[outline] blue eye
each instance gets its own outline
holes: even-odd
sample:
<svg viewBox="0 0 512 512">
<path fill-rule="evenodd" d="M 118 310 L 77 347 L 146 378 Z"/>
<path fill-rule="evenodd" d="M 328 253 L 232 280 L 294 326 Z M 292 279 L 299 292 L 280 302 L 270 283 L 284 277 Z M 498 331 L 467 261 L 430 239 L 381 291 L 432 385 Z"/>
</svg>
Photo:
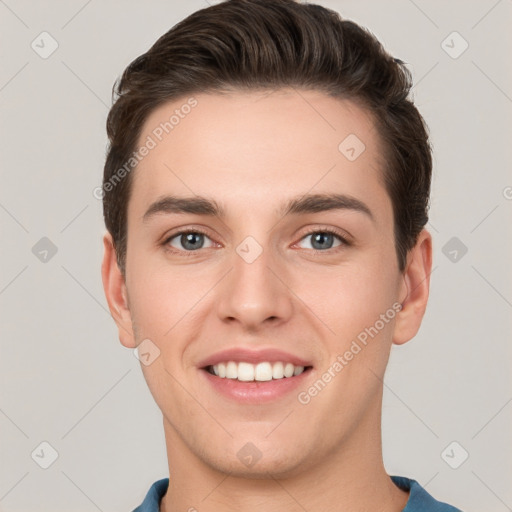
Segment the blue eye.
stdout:
<svg viewBox="0 0 512 512">
<path fill-rule="evenodd" d="M 207 234 L 199 230 L 185 230 L 175 233 L 166 239 L 162 244 L 169 252 L 180 253 L 191 256 L 197 251 L 201 249 L 214 247 L 214 243 L 210 239 Z M 327 252 L 329 250 L 344 246 L 351 246 L 350 242 L 334 229 L 317 229 L 308 233 L 301 238 L 301 241 L 306 239 L 312 236 L 311 249 L 315 253 Z M 210 241 L 209 245 L 205 245 L 205 239 Z M 339 244 L 333 245 L 337 238 Z"/>
<path fill-rule="evenodd" d="M 335 230 L 326 229 L 322 230 L 311 231 L 302 238 L 302 240 L 312 236 L 312 249 L 316 251 L 323 252 L 330 249 L 344 245 L 349 245 L 345 238 L 340 235 Z M 332 246 L 336 238 L 340 243 L 336 246 Z"/>
<path fill-rule="evenodd" d="M 194 231 L 183 231 L 176 233 L 164 241 L 164 245 L 169 245 L 177 249 L 183 250 L 183 249 L 187 252 L 193 252 L 199 249 L 205 248 L 204 243 L 204 237 L 208 238 L 206 234 L 202 232 L 198 231 Z M 181 247 L 175 247 L 177 246 L 170 242 L 176 239 L 177 243 L 181 244 Z M 207 247 L 211 247 L 211 245 Z"/>
</svg>

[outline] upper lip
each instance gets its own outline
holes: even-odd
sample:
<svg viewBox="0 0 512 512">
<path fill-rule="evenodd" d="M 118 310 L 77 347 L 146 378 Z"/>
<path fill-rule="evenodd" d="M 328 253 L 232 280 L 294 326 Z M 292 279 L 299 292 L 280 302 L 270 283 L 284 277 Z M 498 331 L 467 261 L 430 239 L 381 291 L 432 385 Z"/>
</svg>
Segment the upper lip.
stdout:
<svg viewBox="0 0 512 512">
<path fill-rule="evenodd" d="M 272 348 L 253 350 L 242 348 L 229 348 L 211 355 L 199 362 L 199 368 L 205 368 L 219 363 L 231 361 L 240 362 L 246 362 L 254 364 L 262 362 L 276 362 L 280 361 L 286 363 L 291 363 L 297 366 L 312 366 L 310 362 L 300 357 L 282 350 Z"/>
</svg>

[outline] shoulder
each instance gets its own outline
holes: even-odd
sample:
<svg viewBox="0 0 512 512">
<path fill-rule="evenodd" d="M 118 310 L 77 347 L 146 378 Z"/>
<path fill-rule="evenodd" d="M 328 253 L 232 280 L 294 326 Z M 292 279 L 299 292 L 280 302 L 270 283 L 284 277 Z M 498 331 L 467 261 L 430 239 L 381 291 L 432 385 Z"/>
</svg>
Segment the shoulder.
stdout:
<svg viewBox="0 0 512 512">
<path fill-rule="evenodd" d="M 153 483 L 145 497 L 141 505 L 140 505 L 131 512 L 159 512 L 160 501 L 167 491 L 169 482 L 169 478 L 163 478 Z"/>
<path fill-rule="evenodd" d="M 459 509 L 446 503 L 438 501 L 427 492 L 416 480 L 401 476 L 391 476 L 392 481 L 402 490 L 408 490 L 410 493 L 406 506 L 402 512 L 463 512 Z"/>
</svg>

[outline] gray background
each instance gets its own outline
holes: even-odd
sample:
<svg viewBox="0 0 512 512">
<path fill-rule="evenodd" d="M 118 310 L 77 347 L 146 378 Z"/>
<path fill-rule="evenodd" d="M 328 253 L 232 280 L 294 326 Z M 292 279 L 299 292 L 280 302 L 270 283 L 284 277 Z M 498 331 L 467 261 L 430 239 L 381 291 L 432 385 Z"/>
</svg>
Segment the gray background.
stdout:
<svg viewBox="0 0 512 512">
<path fill-rule="evenodd" d="M 135 2 L 0 0 L 0 65 L 1 167 L 0 212 L 2 247 L 0 266 L 1 347 L 0 370 L 0 511 L 128 511 L 138 505 L 154 480 L 169 476 L 160 412 L 152 399 L 132 351 L 121 346 L 103 294 L 100 272 L 103 230 L 101 204 L 91 193 L 100 184 L 106 146 L 105 122 L 113 82 L 123 69 L 169 28 L 190 13 L 208 5 L 204 0 Z M 409 63 L 415 79 L 414 98 L 431 129 L 435 160 L 430 229 L 434 237 L 435 251 L 430 304 L 419 336 L 403 346 L 393 348 L 385 382 L 383 417 L 384 460 L 388 473 L 413 477 L 434 496 L 470 512 L 512 510 L 512 469 L 511 284 L 511 245 L 512 195 L 511 156 L 512 72 L 504 57 L 511 46 L 512 0 L 449 1 L 329 1 L 320 2 L 371 29 L 393 55 Z M 60 46 L 45 60 L 30 45 L 46 30 Z M 46 470 L 39 466 L 52 456 L 46 440 L 59 456 Z M 58 252 L 43 252 L 49 238 Z M 454 59 L 465 45 L 456 30 L 470 46 Z"/>
</svg>

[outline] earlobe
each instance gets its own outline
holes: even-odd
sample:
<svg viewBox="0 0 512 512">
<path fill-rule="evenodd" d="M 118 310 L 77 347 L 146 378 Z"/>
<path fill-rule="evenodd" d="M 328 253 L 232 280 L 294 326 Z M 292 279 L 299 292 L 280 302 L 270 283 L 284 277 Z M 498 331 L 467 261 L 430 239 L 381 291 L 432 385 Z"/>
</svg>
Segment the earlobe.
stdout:
<svg viewBox="0 0 512 512">
<path fill-rule="evenodd" d="M 135 348 L 136 346 L 129 307 L 125 280 L 118 266 L 117 261 L 116 254 L 111 235 L 107 232 L 103 237 L 104 253 L 101 270 L 103 286 L 110 312 L 118 328 L 120 343 L 127 348 Z"/>
<path fill-rule="evenodd" d="M 406 269 L 403 274 L 403 283 L 401 287 L 399 296 L 402 306 L 401 310 L 396 317 L 396 321 L 393 338 L 393 343 L 398 344 L 406 343 L 416 335 L 419 329 L 426 309 L 429 293 L 431 268 L 432 266 L 432 238 L 430 234 L 427 230 L 423 229 L 419 235 L 415 246 L 409 251 Z"/>
</svg>

